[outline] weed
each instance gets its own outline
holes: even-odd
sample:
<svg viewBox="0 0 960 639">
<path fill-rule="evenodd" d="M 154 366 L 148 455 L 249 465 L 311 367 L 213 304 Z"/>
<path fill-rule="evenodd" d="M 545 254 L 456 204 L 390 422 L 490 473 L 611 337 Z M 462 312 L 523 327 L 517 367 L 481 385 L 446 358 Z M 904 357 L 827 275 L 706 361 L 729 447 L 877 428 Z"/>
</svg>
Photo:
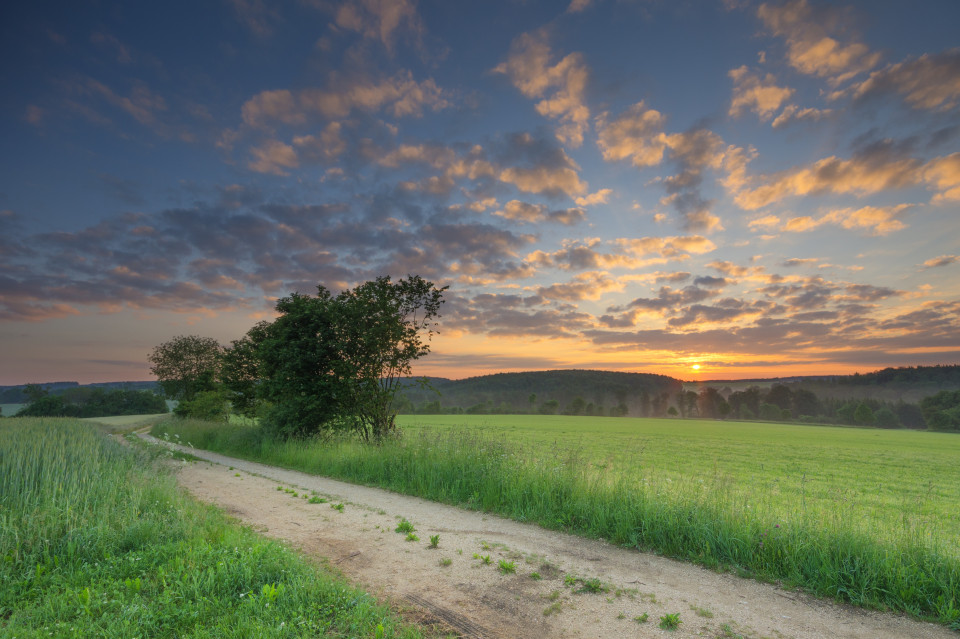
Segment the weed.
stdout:
<svg viewBox="0 0 960 639">
<path fill-rule="evenodd" d="M 561 594 L 559 590 L 554 589 L 549 593 L 550 594 L 543 597 L 550 601 L 555 601 L 560 598 L 560 594 Z"/>
<path fill-rule="evenodd" d="M 344 512 L 345 507 L 343 503 L 339 503 L 335 504 L 331 504 L 331 508 L 336 510 L 339 512 Z"/>
<path fill-rule="evenodd" d="M 413 532 L 408 532 L 405 539 L 409 542 L 415 542 L 420 540 L 420 538 Z"/>
<path fill-rule="evenodd" d="M 715 615 L 708 609 L 698 607 L 691 605 L 691 610 L 693 610 L 697 616 L 707 618 L 711 618 Z"/>
<path fill-rule="evenodd" d="M 410 533 L 416 530 L 412 523 L 403 517 L 395 529 L 395 532 L 400 533 Z"/>
<path fill-rule="evenodd" d="M 720 628 L 721 632 L 720 639 L 745 639 L 743 635 L 736 633 L 732 627 L 729 623 L 723 623 Z"/>
<path fill-rule="evenodd" d="M 327 499 L 317 496 L 313 496 L 309 498 L 308 503 L 313 504 L 319 504 L 326 503 Z"/>
<path fill-rule="evenodd" d="M 607 590 L 598 578 L 589 578 L 591 579 L 581 580 L 581 587 L 577 592 L 597 593 L 604 592 Z"/>
<path fill-rule="evenodd" d="M 542 576 L 537 572 L 531 572 L 529 576 L 531 579 L 537 581 L 542 580 Z"/>
<path fill-rule="evenodd" d="M 473 553 L 473 558 L 479 560 L 481 564 L 488 565 L 491 563 L 491 559 L 490 555 L 481 555 L 477 553 Z"/>
<path fill-rule="evenodd" d="M 516 572 L 516 566 L 514 562 L 500 559 L 498 563 L 498 570 L 504 575 L 508 574 L 512 574 Z"/>
<path fill-rule="evenodd" d="M 625 619 L 626 617 L 626 615 L 622 612 L 621 612 L 617 615 L 617 619 Z"/>
<path fill-rule="evenodd" d="M 635 617 L 634 616 L 634 621 L 640 624 L 646 623 L 649 619 L 649 614 L 645 612 L 640 615 Z"/>
<path fill-rule="evenodd" d="M 439 544 L 440 534 L 432 535 L 431 534 L 430 539 L 429 548 L 434 549 L 438 548 Z"/>
<path fill-rule="evenodd" d="M 681 625 L 680 614 L 678 613 L 668 613 L 661 617 L 659 627 L 665 630 L 676 630 Z"/>
<path fill-rule="evenodd" d="M 448 558 L 443 558 L 439 560 L 439 565 L 443 567 L 447 567 L 451 565 L 452 563 L 452 559 Z"/>
<path fill-rule="evenodd" d="M 543 616 L 549 616 L 556 613 L 560 612 L 562 608 L 561 602 L 557 601 L 547 606 L 543 611 Z"/>
<path fill-rule="evenodd" d="M 578 578 L 570 574 L 564 575 L 564 585 L 570 587 L 575 586 L 579 580 Z"/>
</svg>

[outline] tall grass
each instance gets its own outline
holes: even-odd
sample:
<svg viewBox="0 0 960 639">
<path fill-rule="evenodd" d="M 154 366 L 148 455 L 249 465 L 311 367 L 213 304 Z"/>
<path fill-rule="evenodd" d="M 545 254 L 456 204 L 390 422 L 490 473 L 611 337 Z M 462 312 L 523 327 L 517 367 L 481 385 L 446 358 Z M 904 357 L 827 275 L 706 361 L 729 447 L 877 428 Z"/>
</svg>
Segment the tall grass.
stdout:
<svg viewBox="0 0 960 639">
<path fill-rule="evenodd" d="M 400 626 L 389 611 L 369 597 L 282 547 L 228 522 L 216 509 L 205 507 L 179 493 L 171 476 L 158 472 L 148 458 L 121 445 L 74 419 L 4 419 L 0 425 L 0 634 L 7 636 L 104 637 L 270 637 L 359 636 L 418 637 L 417 630 Z"/>
<path fill-rule="evenodd" d="M 723 473 L 686 478 L 645 472 L 642 467 L 610 467 L 574 448 L 530 446 L 473 430 L 415 429 L 376 448 L 348 440 L 275 442 L 249 426 L 213 426 L 200 423 L 176 422 L 157 425 L 153 432 L 235 456 L 367 484 L 484 511 L 679 558 L 765 580 L 776 581 L 820 595 L 871 608 L 904 611 L 916 617 L 934 619 L 960 629 L 960 563 L 954 538 L 945 539 L 925 528 L 905 524 L 889 535 L 858 517 L 849 519 L 843 500 L 809 509 L 799 502 L 783 509 L 778 495 L 738 483 Z"/>
</svg>

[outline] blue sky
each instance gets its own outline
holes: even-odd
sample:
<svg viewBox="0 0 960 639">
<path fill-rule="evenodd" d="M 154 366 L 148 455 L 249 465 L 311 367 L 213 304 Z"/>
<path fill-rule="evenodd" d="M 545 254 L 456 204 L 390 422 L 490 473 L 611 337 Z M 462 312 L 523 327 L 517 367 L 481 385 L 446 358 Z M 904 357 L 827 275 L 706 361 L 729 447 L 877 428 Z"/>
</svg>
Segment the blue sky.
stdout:
<svg viewBox="0 0 960 639">
<path fill-rule="evenodd" d="M 225 0 L 207 3 L 52 2 L 6 3 L 0 16 L 3 91 L 0 108 L 0 384 L 68 379 L 84 382 L 150 378 L 145 358 L 153 346 L 179 334 L 209 335 L 227 343 L 270 314 L 275 298 L 323 285 L 335 292 L 382 274 L 419 274 L 449 288 L 434 351 L 415 372 L 453 377 L 512 370 L 600 368 L 710 378 L 863 372 L 889 366 L 958 362 L 960 347 L 960 48 L 957 2 L 680 1 L 466 2 Z"/>
</svg>

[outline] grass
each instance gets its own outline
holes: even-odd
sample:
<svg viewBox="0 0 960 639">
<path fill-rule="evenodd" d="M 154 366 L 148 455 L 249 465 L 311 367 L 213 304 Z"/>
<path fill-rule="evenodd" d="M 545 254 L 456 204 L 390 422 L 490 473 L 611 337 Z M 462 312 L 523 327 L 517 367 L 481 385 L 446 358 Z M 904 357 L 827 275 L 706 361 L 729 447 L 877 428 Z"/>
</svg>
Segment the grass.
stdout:
<svg viewBox="0 0 960 639">
<path fill-rule="evenodd" d="M 902 611 L 960 629 L 960 463 L 960 436 L 938 433 L 714 421 L 523 416 L 404 416 L 405 436 L 371 448 L 353 441 L 276 443 L 265 439 L 256 428 L 180 422 L 157 425 L 153 434 L 173 433 L 199 447 L 424 497 L 693 561 L 867 607 Z"/>
<path fill-rule="evenodd" d="M 20 418 L 0 421 L 0 635 L 12 637 L 251 637 L 379 636 L 419 638 L 418 629 L 401 625 L 388 609 L 326 570 L 310 564 L 291 551 L 230 522 L 216 509 L 194 502 L 178 491 L 172 476 L 158 470 L 144 452 L 125 447 L 78 420 Z"/>
</svg>

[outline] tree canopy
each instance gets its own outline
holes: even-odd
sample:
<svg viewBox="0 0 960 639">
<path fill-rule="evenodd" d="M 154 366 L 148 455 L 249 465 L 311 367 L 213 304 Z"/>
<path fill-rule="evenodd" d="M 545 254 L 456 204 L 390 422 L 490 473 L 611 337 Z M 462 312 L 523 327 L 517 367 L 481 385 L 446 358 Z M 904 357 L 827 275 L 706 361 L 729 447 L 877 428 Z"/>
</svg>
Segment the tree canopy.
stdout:
<svg viewBox="0 0 960 639">
<path fill-rule="evenodd" d="M 366 440 L 379 440 L 394 429 L 393 400 L 402 379 L 410 373 L 412 362 L 427 354 L 445 288 L 439 288 L 417 275 L 393 282 L 389 277 L 380 277 L 334 296 L 321 285 L 315 297 L 296 293 L 278 300 L 276 307 L 279 315 L 275 321 L 259 328 L 256 335 L 248 336 L 257 356 L 257 394 L 270 403 L 264 424 L 281 434 L 300 435 L 331 429 L 353 430 Z"/>
<path fill-rule="evenodd" d="M 200 392 L 216 390 L 221 364 L 222 346 L 213 338 L 190 335 L 177 337 L 155 347 L 148 357 L 151 367 L 151 372 L 156 376 L 163 391 L 167 398 L 180 401 L 190 401 Z"/>
</svg>

